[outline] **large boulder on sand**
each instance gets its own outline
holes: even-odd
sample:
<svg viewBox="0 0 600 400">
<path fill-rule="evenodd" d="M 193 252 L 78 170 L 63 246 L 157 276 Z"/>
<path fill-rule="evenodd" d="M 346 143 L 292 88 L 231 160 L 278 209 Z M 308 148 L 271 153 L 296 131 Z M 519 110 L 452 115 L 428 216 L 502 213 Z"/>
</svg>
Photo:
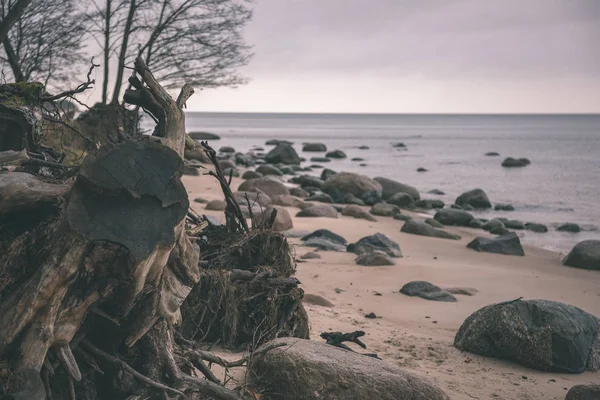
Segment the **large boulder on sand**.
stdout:
<svg viewBox="0 0 600 400">
<path fill-rule="evenodd" d="M 566 395 L 565 400 L 600 400 L 600 385 L 577 385 L 570 388 Z"/>
<path fill-rule="evenodd" d="M 389 256 L 385 253 L 381 251 L 373 251 L 365 253 L 358 256 L 355 261 L 357 265 L 368 266 L 390 266 L 395 265 L 395 261 Z"/>
<path fill-rule="evenodd" d="M 412 208 L 414 205 L 414 200 L 411 195 L 408 194 L 403 192 L 398 192 L 386 200 L 387 203 L 403 208 Z"/>
<path fill-rule="evenodd" d="M 267 343 L 263 347 L 270 347 L 280 344 L 284 345 L 264 352 L 259 349 L 249 365 L 248 376 L 250 386 L 261 395 L 264 400 L 302 400 L 315 399 L 338 400 L 451 400 L 444 392 L 426 379 L 403 370 L 398 367 L 377 359 L 322 343 L 297 338 L 281 338 Z"/>
<path fill-rule="evenodd" d="M 376 251 L 381 251 L 392 257 L 402 257 L 402 254 L 399 245 L 386 235 L 381 233 L 376 233 L 376 234 L 364 237 L 357 242 L 347 245 L 347 251 L 360 255 L 367 252 Z"/>
<path fill-rule="evenodd" d="M 261 192 L 267 195 L 272 198 L 277 195 L 289 195 L 290 193 L 287 187 L 282 183 L 270 178 L 263 177 L 261 178 L 257 178 L 244 181 L 238 188 L 238 191 L 243 192 L 243 191 L 250 192 Z"/>
<path fill-rule="evenodd" d="M 246 196 L 252 205 L 256 203 L 264 207 L 271 205 L 272 201 L 270 197 L 265 194 L 261 192 L 249 192 L 239 191 L 233 193 L 235 199 L 239 205 L 247 205 Z"/>
<path fill-rule="evenodd" d="M 273 204 L 286 207 L 294 207 L 302 209 L 310 206 L 306 203 L 300 198 L 290 195 L 277 195 L 272 198 Z"/>
<path fill-rule="evenodd" d="M 386 217 L 392 217 L 397 214 L 400 214 L 401 212 L 400 208 L 396 205 L 384 203 L 380 203 L 373 205 L 369 212 L 374 215 Z"/>
<path fill-rule="evenodd" d="M 448 226 L 463 226 L 467 227 L 472 220 L 475 219 L 473 215 L 465 211 L 453 209 L 443 209 L 434 214 L 434 219 L 443 224 Z"/>
<path fill-rule="evenodd" d="M 600 319 L 574 306 L 547 300 L 531 300 L 523 301 L 517 300 L 487 306 L 470 315 L 461 326 L 455 337 L 454 344 L 458 349 L 485 356 L 510 360 L 527 367 L 543 371 L 578 373 L 588 370 L 597 371 L 600 367 Z"/>
<path fill-rule="evenodd" d="M 288 165 L 293 164 L 300 164 L 301 160 L 294 148 L 290 144 L 284 143 L 279 143 L 275 148 L 268 152 L 265 156 L 265 162 L 272 164 L 279 164 L 279 163 Z"/>
<path fill-rule="evenodd" d="M 600 240 L 587 240 L 576 244 L 563 261 L 563 264 L 568 266 L 591 270 L 600 270 Z"/>
<path fill-rule="evenodd" d="M 418 221 L 413 219 L 405 222 L 401 229 L 401 232 L 423 236 L 456 240 L 460 240 L 461 238 L 459 235 L 453 234 L 440 229 L 435 228 L 426 223 Z"/>
<path fill-rule="evenodd" d="M 372 222 L 376 222 L 377 220 L 375 217 L 361 207 L 357 205 L 348 205 L 343 209 L 341 214 L 345 216 L 349 216 L 353 217 L 357 219 L 364 219 Z"/>
<path fill-rule="evenodd" d="M 493 207 L 486 193 L 481 189 L 477 188 L 464 193 L 459 196 L 455 201 L 456 204 L 464 207 L 467 204 L 475 208 L 483 209 Z"/>
<path fill-rule="evenodd" d="M 367 192 L 373 191 L 381 193 L 382 189 L 381 185 L 372 179 L 366 176 L 354 173 L 340 172 L 328 178 L 323 185 L 322 190 L 327 193 L 332 190 L 336 190 L 345 193 L 349 193 L 360 198 Z"/>
<path fill-rule="evenodd" d="M 338 219 L 338 214 L 337 210 L 333 207 L 329 205 L 325 204 L 316 204 L 305 208 L 296 214 L 296 217 L 313 217 L 334 218 Z"/>
<path fill-rule="evenodd" d="M 493 238 L 478 237 L 469 243 L 468 243 L 466 247 L 481 252 L 486 252 L 500 254 L 520 256 L 524 256 L 525 254 L 520 242 L 518 235 L 514 232 L 510 232 Z"/>
<path fill-rule="evenodd" d="M 382 188 L 382 196 L 385 201 L 392 196 L 397 193 L 406 193 L 410 195 L 415 201 L 420 199 L 420 195 L 418 190 L 413 187 L 387 178 L 381 177 L 377 177 L 373 179 L 380 184 Z"/>
<path fill-rule="evenodd" d="M 274 210 L 278 211 L 277 212 L 274 223 L 272 229 L 275 231 L 280 232 L 288 230 L 293 228 L 293 222 L 292 218 L 289 213 L 285 208 L 279 206 L 275 206 L 271 205 L 262 212 L 257 219 L 257 224 L 262 224 L 265 220 L 270 218 Z"/>
<path fill-rule="evenodd" d="M 426 300 L 444 302 L 456 302 L 457 300 L 452 294 L 441 289 L 441 288 L 426 281 L 411 281 L 406 284 L 400 289 L 400 293 L 409 296 L 415 296 L 420 297 Z"/>
</svg>

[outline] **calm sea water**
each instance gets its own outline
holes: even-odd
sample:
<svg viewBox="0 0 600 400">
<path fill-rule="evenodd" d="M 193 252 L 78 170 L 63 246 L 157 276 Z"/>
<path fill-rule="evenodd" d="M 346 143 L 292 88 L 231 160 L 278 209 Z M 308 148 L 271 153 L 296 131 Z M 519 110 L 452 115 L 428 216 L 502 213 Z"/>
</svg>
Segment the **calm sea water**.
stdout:
<svg viewBox="0 0 600 400">
<path fill-rule="evenodd" d="M 284 139 L 294 142 L 300 155 L 309 158 L 316 153 L 301 154 L 302 142 L 323 142 L 329 150 L 340 149 L 349 156 L 344 160 L 334 160 L 326 167 L 339 171 L 358 172 L 372 177 L 383 176 L 417 187 L 425 198 L 440 198 L 450 204 L 463 192 L 475 188 L 483 188 L 493 203 L 512 203 L 517 211 L 475 213 L 486 218 L 498 216 L 548 224 L 550 232 L 543 234 L 523 232 L 523 242 L 567 253 L 580 240 L 600 238 L 600 115 L 382 115 L 199 113 L 187 113 L 187 129 L 214 132 L 223 137 L 214 146 L 231 145 L 238 151 L 245 151 L 270 139 Z M 525 168 L 506 169 L 499 166 L 505 156 L 528 157 L 533 163 Z M 577 234 L 556 232 L 555 227 L 562 222 L 575 222 L 583 226 L 585 231 Z M 427 191 L 436 188 L 445 191 L 445 196 L 427 195 Z M 390 143 L 404 141 L 408 150 L 394 149 Z M 354 157 L 365 158 L 366 168 L 349 160 Z M 484 156 L 491 151 L 499 152 L 501 157 Z M 425 167 L 429 172 L 417 173 L 417 167 Z M 370 146 L 369 150 L 357 149 L 362 145 Z"/>
</svg>

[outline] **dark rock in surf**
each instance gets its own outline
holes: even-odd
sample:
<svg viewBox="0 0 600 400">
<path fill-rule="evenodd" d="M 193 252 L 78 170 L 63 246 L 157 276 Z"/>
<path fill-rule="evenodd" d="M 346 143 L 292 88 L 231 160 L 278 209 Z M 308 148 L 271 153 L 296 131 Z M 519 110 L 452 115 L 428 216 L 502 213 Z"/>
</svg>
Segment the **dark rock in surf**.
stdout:
<svg viewBox="0 0 600 400">
<path fill-rule="evenodd" d="M 477 237 L 465 247 L 481 252 L 485 252 L 508 255 L 519 256 L 524 256 L 525 254 L 520 242 L 519 237 L 513 232 L 493 238 Z"/>
<path fill-rule="evenodd" d="M 509 204 L 505 204 L 499 203 L 500 204 L 495 204 L 494 208 L 495 210 L 504 211 L 514 211 L 515 209 L 513 205 Z"/>
<path fill-rule="evenodd" d="M 377 177 L 373 179 L 380 184 L 382 188 L 382 196 L 384 200 L 386 200 L 391 197 L 395 194 L 400 192 L 409 194 L 414 200 L 419 200 L 420 196 L 419 191 L 415 188 L 409 185 L 403 184 L 399 182 L 386 178 L 382 177 Z"/>
<path fill-rule="evenodd" d="M 502 167 L 508 168 L 517 167 L 524 167 L 530 164 L 529 160 L 525 158 L 517 159 L 511 157 L 507 157 L 502 163 Z"/>
<path fill-rule="evenodd" d="M 311 157 L 310 160 L 311 162 L 315 162 L 326 163 L 331 162 L 331 159 L 324 157 Z"/>
<path fill-rule="evenodd" d="M 264 164 L 266 165 L 262 165 L 257 168 L 256 167 L 256 172 L 260 173 L 264 176 L 270 175 L 277 176 L 282 176 L 283 172 L 279 169 L 272 165 Z"/>
<path fill-rule="evenodd" d="M 492 206 L 486 193 L 481 189 L 477 188 L 462 194 L 456 199 L 455 203 L 463 207 L 469 205 L 477 209 L 477 208 L 482 209 L 491 208 Z"/>
<path fill-rule="evenodd" d="M 568 266 L 591 270 L 600 270 L 600 240 L 586 240 L 576 244 L 563 261 L 563 264 Z"/>
<path fill-rule="evenodd" d="M 326 157 L 330 158 L 339 159 L 343 159 L 347 157 L 345 153 L 343 151 L 339 150 L 336 150 L 326 153 Z"/>
<path fill-rule="evenodd" d="M 327 148 L 325 144 L 319 143 L 305 143 L 303 146 L 302 151 L 307 152 L 326 152 Z"/>
<path fill-rule="evenodd" d="M 424 209 L 428 210 L 433 209 L 440 209 L 444 208 L 445 204 L 442 200 L 436 199 L 423 199 L 415 202 L 414 205 L 415 207 Z"/>
<path fill-rule="evenodd" d="M 562 232 L 566 232 L 577 233 L 581 231 L 581 227 L 578 224 L 574 223 L 564 223 L 557 227 L 556 230 Z"/>
<path fill-rule="evenodd" d="M 420 167 L 418 169 L 417 167 L 417 172 L 427 172 L 428 170 L 426 168 Z"/>
<path fill-rule="evenodd" d="M 337 174 L 338 173 L 330 169 L 325 168 L 322 172 L 320 178 L 321 180 L 325 181 L 332 176 Z"/>
<path fill-rule="evenodd" d="M 296 164 L 300 164 L 301 160 L 294 148 L 290 144 L 283 143 L 279 144 L 265 155 L 265 160 L 267 163 L 274 164 L 282 163 L 287 165 Z"/>
<path fill-rule="evenodd" d="M 434 219 L 441 223 L 445 225 L 456 226 L 469 226 L 469 223 L 474 219 L 473 215 L 467 212 L 462 210 L 448 209 L 443 209 L 434 214 Z"/>
<path fill-rule="evenodd" d="M 525 229 L 533 232 L 540 233 L 544 233 L 548 232 L 548 229 L 546 225 L 538 223 L 525 223 Z"/>
<path fill-rule="evenodd" d="M 194 140 L 199 141 L 217 140 L 221 140 L 219 136 L 215 134 L 207 132 L 191 132 L 187 134 Z"/>
<path fill-rule="evenodd" d="M 496 152 L 489 152 L 485 153 L 485 156 L 500 156 L 500 153 Z"/>
<path fill-rule="evenodd" d="M 442 191 L 438 189 L 433 189 L 427 192 L 428 194 L 441 195 L 445 195 L 445 192 Z"/>
</svg>

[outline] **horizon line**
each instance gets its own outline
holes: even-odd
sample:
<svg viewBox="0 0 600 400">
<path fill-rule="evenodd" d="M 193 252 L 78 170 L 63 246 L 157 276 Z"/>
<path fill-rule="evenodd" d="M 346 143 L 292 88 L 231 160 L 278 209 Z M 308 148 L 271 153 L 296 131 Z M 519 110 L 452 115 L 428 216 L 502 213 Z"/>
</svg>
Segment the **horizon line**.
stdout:
<svg viewBox="0 0 600 400">
<path fill-rule="evenodd" d="M 477 112 L 473 113 L 465 112 L 450 112 L 446 113 L 442 112 L 325 112 L 291 111 L 201 111 L 183 110 L 187 113 L 238 114 L 286 114 L 309 115 L 391 115 L 409 115 L 464 116 L 552 116 L 600 116 L 600 112 L 527 112 Z"/>
</svg>

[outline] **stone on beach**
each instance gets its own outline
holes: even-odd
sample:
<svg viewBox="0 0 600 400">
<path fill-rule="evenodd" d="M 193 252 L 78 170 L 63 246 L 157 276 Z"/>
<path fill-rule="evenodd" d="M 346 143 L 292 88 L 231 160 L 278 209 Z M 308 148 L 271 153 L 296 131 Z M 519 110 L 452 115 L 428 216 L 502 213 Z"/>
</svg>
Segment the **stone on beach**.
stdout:
<svg viewBox="0 0 600 400">
<path fill-rule="evenodd" d="M 274 164 L 282 163 L 287 165 L 294 164 L 300 164 L 301 160 L 294 148 L 290 144 L 284 143 L 279 144 L 265 155 L 265 160 L 267 163 Z"/>
<path fill-rule="evenodd" d="M 303 209 L 310 205 L 306 204 L 302 199 L 291 195 L 277 195 L 272 198 L 272 203 L 276 205 L 287 207 L 293 207 Z"/>
<path fill-rule="evenodd" d="M 408 194 L 403 192 L 399 192 L 392 195 L 394 196 L 389 197 L 386 201 L 388 204 L 392 204 L 399 207 L 404 208 L 412 208 L 414 205 L 414 200 L 411 195 Z"/>
<path fill-rule="evenodd" d="M 440 229 L 435 228 L 426 223 L 422 222 L 413 219 L 404 223 L 401 229 L 401 232 L 417 235 L 438 238 L 457 240 L 461 239 L 460 235 L 453 234 Z"/>
<path fill-rule="evenodd" d="M 415 296 L 420 297 L 426 300 L 434 301 L 447 302 L 456 302 L 457 300 L 453 295 L 437 286 L 425 281 L 411 281 L 406 284 L 400 289 L 400 293 L 413 297 Z"/>
<path fill-rule="evenodd" d="M 339 150 L 336 150 L 326 153 L 326 157 L 331 158 L 338 159 L 342 159 L 347 157 L 345 153 L 343 151 Z"/>
<path fill-rule="evenodd" d="M 511 157 L 507 157 L 502 163 L 502 167 L 508 168 L 515 167 L 524 167 L 530 164 L 529 160 L 525 158 L 516 159 Z"/>
<path fill-rule="evenodd" d="M 391 197 L 395 194 L 400 192 L 409 194 L 414 200 L 419 200 L 420 196 L 419 191 L 415 188 L 409 185 L 404 184 L 387 178 L 381 177 L 377 177 L 373 179 L 380 184 L 382 188 L 382 196 L 384 200 L 386 200 Z"/>
<path fill-rule="evenodd" d="M 303 146 L 302 151 L 307 152 L 326 152 L 327 148 L 325 144 L 321 143 L 305 143 Z"/>
<path fill-rule="evenodd" d="M 372 215 L 361 207 L 357 205 L 347 205 L 343 210 L 341 214 L 345 216 L 350 216 L 359 219 L 363 219 L 374 222 L 378 220 Z"/>
<path fill-rule="evenodd" d="M 199 141 L 216 140 L 220 140 L 219 136 L 215 134 L 207 132 L 190 132 L 189 131 L 188 136 L 194 140 Z"/>
<path fill-rule="evenodd" d="M 331 194 L 329 192 L 334 189 L 342 192 L 343 193 L 350 193 L 360 198 L 366 193 L 370 191 L 381 193 L 382 189 L 381 185 L 374 180 L 366 176 L 358 174 L 345 172 L 341 172 L 327 178 L 322 188 L 325 193 Z"/>
<path fill-rule="evenodd" d="M 570 388 L 566 395 L 565 400 L 600 400 L 600 384 L 591 385 L 576 385 Z"/>
<path fill-rule="evenodd" d="M 395 261 L 392 259 L 385 253 L 381 251 L 376 250 L 361 254 L 355 259 L 356 265 L 369 266 L 388 266 L 395 265 Z"/>
<path fill-rule="evenodd" d="M 578 224 L 574 223 L 565 223 L 560 225 L 555 229 L 558 231 L 562 232 L 566 232 L 577 233 L 581 231 L 581 227 Z"/>
<path fill-rule="evenodd" d="M 296 214 L 296 217 L 316 217 L 329 218 L 333 218 L 338 219 L 338 214 L 337 210 L 333 207 L 329 205 L 325 204 L 316 204 L 312 206 L 305 208 Z"/>
<path fill-rule="evenodd" d="M 338 173 L 330 169 L 325 168 L 321 173 L 320 178 L 323 181 L 325 181 L 330 177 L 337 174 Z"/>
<path fill-rule="evenodd" d="M 311 294 L 309 293 L 305 293 L 303 299 L 302 298 L 303 303 L 319 306 L 324 307 L 328 307 L 330 308 L 334 306 L 334 304 L 323 296 Z"/>
<path fill-rule="evenodd" d="M 548 232 L 548 229 L 546 225 L 538 223 L 525 223 L 525 229 L 534 232 L 540 233 L 544 233 Z"/>
<path fill-rule="evenodd" d="M 478 237 L 469 243 L 468 243 L 466 247 L 480 252 L 484 252 L 508 255 L 521 256 L 525 255 L 524 251 L 521 245 L 520 240 L 516 233 L 513 232 L 493 238 Z"/>
<path fill-rule="evenodd" d="M 264 164 L 256 168 L 256 172 L 260 173 L 264 176 L 271 175 L 278 176 L 282 176 L 283 172 L 279 169 L 272 165 L 266 164 Z"/>
<path fill-rule="evenodd" d="M 355 243 L 349 244 L 347 247 L 347 251 L 358 255 L 377 250 L 385 252 L 388 255 L 392 257 L 402 257 L 402 253 L 398 244 L 385 234 L 377 233 L 376 234 L 364 237 Z"/>
<path fill-rule="evenodd" d="M 252 192 L 238 191 L 233 193 L 235 199 L 241 207 L 243 205 L 247 206 L 247 202 L 246 197 L 247 197 L 251 205 L 257 203 L 262 206 L 266 207 L 272 204 L 271 198 L 265 194 L 261 192 Z"/>
<path fill-rule="evenodd" d="M 258 224 L 262 224 L 270 219 L 273 211 L 277 212 L 272 229 L 277 232 L 285 231 L 293 228 L 293 221 L 291 216 L 287 210 L 281 206 L 271 205 L 264 210 L 256 219 Z"/>
<path fill-rule="evenodd" d="M 242 179 L 246 180 L 259 178 L 263 177 L 263 174 L 260 173 L 252 170 L 246 170 L 242 176 Z"/>
<path fill-rule="evenodd" d="M 257 178 L 244 181 L 241 185 L 238 186 L 238 191 L 257 192 L 262 192 L 272 198 L 277 195 L 286 195 L 290 194 L 288 188 L 282 183 L 268 177 L 263 177 L 261 178 Z"/>
<path fill-rule="evenodd" d="M 461 206 L 469 205 L 477 209 L 478 208 L 480 209 L 491 208 L 492 206 L 486 193 L 480 188 L 478 188 L 465 192 L 458 197 L 455 201 L 455 203 Z"/>
<path fill-rule="evenodd" d="M 371 208 L 369 212 L 374 215 L 379 216 L 388 217 L 392 217 L 397 214 L 402 213 L 399 207 L 392 204 L 382 203 L 378 203 Z"/>
<path fill-rule="evenodd" d="M 563 261 L 563 264 L 572 267 L 591 270 L 600 270 L 600 240 L 586 240 L 576 244 Z"/>
<path fill-rule="evenodd" d="M 474 219 L 473 215 L 467 212 L 462 210 L 448 209 L 441 209 L 434 215 L 434 219 L 441 223 L 445 225 L 454 226 L 469 226 L 469 223 Z"/>
<path fill-rule="evenodd" d="M 301 259 L 305 260 L 312 259 L 321 259 L 321 257 L 319 253 L 315 252 L 308 252 L 301 256 Z"/>
<path fill-rule="evenodd" d="M 224 211 L 226 207 L 226 202 L 223 200 L 213 200 L 209 202 L 208 202 L 205 207 L 206 210 L 219 211 Z"/>
</svg>

